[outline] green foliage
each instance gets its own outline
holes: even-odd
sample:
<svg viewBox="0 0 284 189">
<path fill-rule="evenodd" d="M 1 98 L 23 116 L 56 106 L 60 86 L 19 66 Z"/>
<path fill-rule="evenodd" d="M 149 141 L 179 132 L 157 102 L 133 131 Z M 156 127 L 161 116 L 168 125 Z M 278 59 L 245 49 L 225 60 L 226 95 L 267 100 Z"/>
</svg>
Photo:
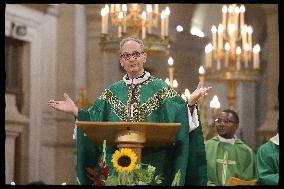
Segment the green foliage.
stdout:
<svg viewBox="0 0 284 189">
<path fill-rule="evenodd" d="M 140 185 L 158 185 L 162 183 L 163 177 L 159 174 L 156 173 L 156 167 L 152 166 L 148 164 L 137 163 L 135 167 L 132 171 L 128 172 L 129 171 L 124 171 L 120 174 L 115 170 L 117 169 L 110 169 L 106 164 L 106 140 L 104 140 L 103 145 L 103 149 L 101 161 L 99 163 L 100 168 L 101 168 L 99 172 L 91 169 L 92 168 L 86 168 L 87 172 L 93 176 L 89 177 L 92 179 L 93 185 L 97 185 L 101 186 L 103 185 L 108 186 L 127 185 L 125 186 Z M 172 183 L 172 186 L 178 186 L 180 181 L 180 179 L 181 173 L 179 169 L 178 171 L 175 175 L 174 179 Z M 80 183 L 77 177 L 77 181 L 79 185 Z M 104 179 L 101 179 L 101 176 L 104 176 Z"/>
<path fill-rule="evenodd" d="M 113 171 L 105 182 L 106 187 L 107 186 L 126 185 L 158 185 L 162 183 L 162 179 L 164 179 L 160 176 L 162 175 L 156 174 L 156 168 L 152 166 L 151 165 L 138 163 L 133 171 L 129 172 L 124 171 L 122 174 L 118 174 L 117 172 Z"/>
<path fill-rule="evenodd" d="M 173 182 L 172 180 L 172 185 L 170 186 L 179 186 L 181 173 L 180 168 L 177 173 L 176 172 Z"/>
</svg>

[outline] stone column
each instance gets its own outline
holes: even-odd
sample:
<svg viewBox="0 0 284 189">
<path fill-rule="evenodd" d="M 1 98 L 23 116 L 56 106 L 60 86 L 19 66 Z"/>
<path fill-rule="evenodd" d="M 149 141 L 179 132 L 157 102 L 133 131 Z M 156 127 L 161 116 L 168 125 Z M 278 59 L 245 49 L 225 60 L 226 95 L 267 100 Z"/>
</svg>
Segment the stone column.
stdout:
<svg viewBox="0 0 284 189">
<path fill-rule="evenodd" d="M 237 112 L 239 116 L 240 121 L 239 123 L 239 127 L 237 133 L 238 137 L 242 139 L 249 146 L 254 149 L 256 148 L 256 134 L 255 136 L 256 121 L 255 112 L 256 112 L 255 108 L 255 104 L 257 103 L 255 99 L 256 94 L 255 83 L 242 83 L 238 85 L 237 92 L 237 97 L 238 95 L 236 102 L 237 108 Z"/>
<path fill-rule="evenodd" d="M 264 9 L 266 13 L 267 31 L 267 47 L 268 51 L 267 70 L 266 69 L 267 75 L 267 100 L 266 115 L 266 119 L 264 123 L 257 130 L 258 135 L 262 136 L 267 139 L 275 134 L 275 130 L 277 126 L 277 121 L 279 117 L 279 109 L 278 94 L 279 72 L 279 44 L 278 11 L 277 5 L 263 5 L 263 9 Z"/>
<path fill-rule="evenodd" d="M 86 18 L 85 5 L 80 5 L 76 4 L 75 7 L 75 35 L 75 88 L 74 95 L 77 99 L 79 97 L 80 87 L 85 86 L 86 84 Z"/>
<path fill-rule="evenodd" d="M 13 180 L 14 183 L 15 175 L 15 161 L 16 153 L 15 155 L 16 147 L 16 141 L 17 137 L 19 137 L 23 130 L 27 125 L 29 121 L 27 117 L 19 113 L 16 106 L 16 99 L 15 95 L 11 94 L 5 94 L 5 100 L 6 104 L 5 111 L 5 130 L 6 134 L 5 147 L 5 164 L 6 184 L 10 184 Z"/>
</svg>

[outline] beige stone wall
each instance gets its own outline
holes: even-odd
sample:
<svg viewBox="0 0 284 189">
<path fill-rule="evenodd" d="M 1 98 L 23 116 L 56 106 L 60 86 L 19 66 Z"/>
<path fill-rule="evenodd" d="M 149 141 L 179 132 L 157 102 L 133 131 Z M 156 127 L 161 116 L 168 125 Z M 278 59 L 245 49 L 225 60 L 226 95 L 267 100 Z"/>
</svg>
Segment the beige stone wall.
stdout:
<svg viewBox="0 0 284 189">
<path fill-rule="evenodd" d="M 75 71 L 75 32 L 75 6 L 71 4 L 61 4 L 59 10 L 58 18 L 57 41 L 57 52 L 56 75 L 56 99 L 60 100 L 64 100 L 63 93 L 66 92 L 75 101 L 74 87 L 75 87 L 74 77 Z M 61 184 L 62 182 L 73 183 L 75 182 L 75 142 L 72 138 L 74 125 L 74 119 L 71 115 L 56 111 L 56 124 L 55 141 L 50 144 L 50 148 L 54 148 L 54 177 L 53 184 Z"/>
</svg>

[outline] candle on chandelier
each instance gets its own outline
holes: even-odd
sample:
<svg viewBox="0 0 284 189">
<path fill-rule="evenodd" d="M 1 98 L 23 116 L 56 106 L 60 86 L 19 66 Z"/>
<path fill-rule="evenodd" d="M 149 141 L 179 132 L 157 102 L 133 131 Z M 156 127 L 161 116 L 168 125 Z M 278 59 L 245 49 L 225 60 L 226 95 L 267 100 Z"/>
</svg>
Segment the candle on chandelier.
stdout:
<svg viewBox="0 0 284 189">
<path fill-rule="evenodd" d="M 106 3 L 105 8 L 105 12 L 106 12 L 104 24 L 105 33 L 107 34 L 108 32 L 108 17 L 109 11 L 109 7 Z"/>
<path fill-rule="evenodd" d="M 120 24 L 118 27 L 118 36 L 119 38 L 122 37 L 122 27 Z M 123 18 L 123 13 L 121 12 L 120 11 L 118 16 L 119 20 L 122 20 Z"/>
<path fill-rule="evenodd" d="M 174 61 L 172 57 L 169 57 L 168 60 L 168 64 L 171 68 L 172 65 L 173 67 Z"/>
<path fill-rule="evenodd" d="M 126 33 L 126 20 L 127 16 L 126 18 L 127 9 L 127 5 L 126 4 L 122 4 L 123 18 L 123 32 Z"/>
<path fill-rule="evenodd" d="M 235 12 L 235 21 L 236 29 L 236 33 L 238 33 L 239 29 L 239 15 L 240 11 L 239 7 L 235 7 L 234 14 Z"/>
<path fill-rule="evenodd" d="M 184 92 L 184 94 L 186 98 L 186 99 L 190 98 L 190 94 L 191 96 L 189 89 L 186 88 Z"/>
<path fill-rule="evenodd" d="M 230 24 L 228 27 L 228 34 L 231 36 L 233 36 L 236 30 L 236 28 L 235 24 Z"/>
<path fill-rule="evenodd" d="M 147 24 L 148 28 L 147 26 L 148 32 L 150 35 L 152 32 L 151 24 L 152 22 L 152 14 L 153 10 L 152 9 L 152 5 L 146 5 L 147 17 L 148 26 Z"/>
<path fill-rule="evenodd" d="M 244 50 L 245 49 L 245 45 L 247 42 L 247 27 L 248 26 L 244 25 L 241 30 L 242 38 L 242 49 Z"/>
<path fill-rule="evenodd" d="M 154 13 L 158 15 L 159 11 L 159 5 L 158 4 L 154 4 Z"/>
<path fill-rule="evenodd" d="M 252 36 L 253 30 L 251 26 L 248 26 L 247 30 L 248 34 L 248 43 L 250 48 L 248 49 L 252 50 Z"/>
<path fill-rule="evenodd" d="M 147 12 L 143 11 L 141 16 L 142 18 L 142 39 L 145 39 L 146 37 L 146 25 L 145 27 L 146 21 L 146 13 Z"/>
<path fill-rule="evenodd" d="M 173 88 L 177 88 L 178 87 L 178 83 L 176 79 L 174 79 L 173 82 Z"/>
<path fill-rule="evenodd" d="M 110 13 L 114 13 L 115 9 L 115 5 L 113 4 L 111 4 L 110 7 Z"/>
<path fill-rule="evenodd" d="M 237 71 L 240 71 L 240 62 L 241 56 L 240 58 L 241 52 L 241 48 L 238 46 L 236 49 L 237 58 L 237 62 L 236 67 Z"/>
<path fill-rule="evenodd" d="M 198 72 L 199 70 L 199 81 L 202 87 L 204 84 L 204 75 L 205 71 L 203 67 L 204 66 L 200 66 Z"/>
<path fill-rule="evenodd" d="M 248 57 L 249 45 L 247 42 L 244 47 L 244 57 L 245 69 L 249 68 L 248 67 Z"/>
<path fill-rule="evenodd" d="M 221 24 L 219 24 L 218 29 L 218 49 L 223 49 L 223 25 Z"/>
<path fill-rule="evenodd" d="M 211 63 L 212 65 L 212 45 L 210 42 L 209 44 L 205 46 L 205 68 L 208 69 L 206 68 L 210 68 L 212 67 Z"/>
<path fill-rule="evenodd" d="M 120 4 L 115 4 L 115 12 L 120 12 L 121 11 L 120 8 L 121 10 Z"/>
<path fill-rule="evenodd" d="M 253 69 L 259 69 L 259 58 L 260 46 L 257 44 L 256 44 L 253 49 L 253 55 L 254 53 L 253 60 Z"/>
<path fill-rule="evenodd" d="M 213 50 L 216 50 L 217 49 L 216 45 L 217 47 L 216 40 L 216 34 L 217 30 L 215 26 L 213 25 L 211 29 L 212 34 L 212 38 Z"/>
<path fill-rule="evenodd" d="M 168 36 L 169 20 L 170 11 L 169 7 L 166 7 L 165 12 L 166 16 L 165 21 L 165 32 L 166 30 L 165 35 L 166 36 Z"/>
<path fill-rule="evenodd" d="M 228 28 L 232 23 L 232 22 L 233 14 L 232 16 L 233 10 L 233 6 L 231 5 L 229 5 L 228 10 Z"/>
<path fill-rule="evenodd" d="M 138 9 L 138 4 L 132 4 L 132 9 L 133 11 L 137 11 Z"/>
<path fill-rule="evenodd" d="M 101 14 L 102 18 L 101 23 L 101 32 L 102 34 L 106 34 L 105 26 L 106 12 L 105 7 L 101 9 Z"/>
<path fill-rule="evenodd" d="M 158 24 L 158 19 L 157 18 L 159 14 L 159 5 L 158 4 L 154 4 L 154 13 L 155 15 L 154 22 L 156 28 Z"/>
<path fill-rule="evenodd" d="M 220 112 L 219 113 L 220 107 L 221 105 L 217 96 L 218 95 L 214 95 L 211 101 L 210 100 L 210 104 L 209 104 L 212 111 L 212 114 L 213 120 L 217 119 L 218 116 Z"/>
<path fill-rule="evenodd" d="M 240 8 L 240 26 L 241 30 L 244 25 L 244 15 L 245 9 L 244 5 L 241 5 Z"/>
</svg>

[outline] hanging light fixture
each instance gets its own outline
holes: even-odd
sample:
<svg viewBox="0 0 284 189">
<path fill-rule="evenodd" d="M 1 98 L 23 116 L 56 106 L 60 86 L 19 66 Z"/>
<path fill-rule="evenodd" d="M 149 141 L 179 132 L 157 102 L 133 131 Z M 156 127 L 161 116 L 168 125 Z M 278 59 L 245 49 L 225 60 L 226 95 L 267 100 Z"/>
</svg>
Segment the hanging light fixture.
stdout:
<svg viewBox="0 0 284 189">
<path fill-rule="evenodd" d="M 167 55 L 169 47 L 169 41 L 168 37 L 169 33 L 169 19 L 170 11 L 169 7 L 167 7 L 159 13 L 159 4 L 106 4 L 101 10 L 101 45 L 102 50 L 106 51 L 115 52 L 119 49 L 119 44 L 122 38 L 129 37 L 133 37 L 138 38 L 143 40 L 144 44 L 145 51 L 149 54 L 156 53 Z M 160 25 L 158 24 L 160 19 Z"/>
<path fill-rule="evenodd" d="M 235 104 L 236 98 L 236 88 L 239 82 L 254 82 L 258 80 L 260 76 L 259 67 L 259 57 L 260 47 L 257 43 L 253 46 L 252 36 L 253 28 L 245 24 L 244 19 L 245 8 L 244 5 L 238 6 L 233 4 L 228 6 L 224 5 L 222 9 L 222 22 L 217 27 L 213 25 L 211 29 L 212 35 L 212 43 L 207 44 L 205 48 L 205 80 L 226 83 L 228 87 L 228 103 L 230 108 L 236 110 Z"/>
</svg>

